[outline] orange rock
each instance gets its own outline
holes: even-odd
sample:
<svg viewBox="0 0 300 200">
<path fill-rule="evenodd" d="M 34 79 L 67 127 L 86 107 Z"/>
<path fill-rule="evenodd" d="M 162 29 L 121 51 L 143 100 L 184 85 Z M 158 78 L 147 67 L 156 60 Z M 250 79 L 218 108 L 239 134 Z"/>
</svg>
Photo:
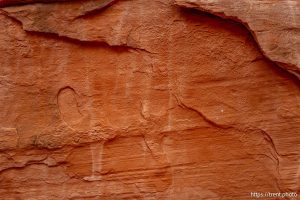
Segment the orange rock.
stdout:
<svg viewBox="0 0 300 200">
<path fill-rule="evenodd" d="M 100 11 L 104 4 L 91 0 L 42 4 L 33 4 L 1 8 L 0 25 L 5 28 L 0 29 L 0 173 L 0 196 L 4 199 L 189 199 L 251 199 L 250 192 L 274 192 L 299 191 L 300 133 L 300 105 L 299 80 L 262 54 L 248 30 L 238 23 L 194 10 L 181 8 L 172 1 L 117 1 L 109 7 Z"/>
<path fill-rule="evenodd" d="M 25 4 L 34 3 L 49 3 L 56 2 L 69 1 L 67 0 L 0 0 L 0 7 L 15 5 Z"/>
<path fill-rule="evenodd" d="M 240 22 L 246 26 L 252 34 L 260 47 L 265 56 L 296 75 L 296 76 L 300 77 L 300 5 L 298 0 L 280 0 L 276 1 L 270 0 L 244 0 L 240 1 L 230 0 L 175 0 L 176 4 L 190 8 L 194 8 L 217 15 L 223 18 L 230 19 Z"/>
</svg>

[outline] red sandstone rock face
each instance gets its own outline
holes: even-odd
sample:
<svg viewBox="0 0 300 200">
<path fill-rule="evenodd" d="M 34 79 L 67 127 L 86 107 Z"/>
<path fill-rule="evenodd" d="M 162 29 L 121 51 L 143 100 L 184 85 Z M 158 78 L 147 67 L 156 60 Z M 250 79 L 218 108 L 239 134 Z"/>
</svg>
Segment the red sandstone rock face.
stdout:
<svg viewBox="0 0 300 200">
<path fill-rule="evenodd" d="M 288 69 L 291 72 L 300 77 L 300 5 L 299 0 L 243 0 L 241 1 L 231 0 L 175 0 L 176 4 L 182 6 L 190 8 L 194 8 L 226 18 L 232 19 L 242 23 L 250 30 L 261 48 L 265 56 L 277 63 L 284 68 Z"/>
<path fill-rule="evenodd" d="M 294 77 L 263 56 L 249 32 L 240 24 L 208 15 L 198 11 L 180 8 L 172 1 L 122 0 L 116 2 L 106 9 L 99 11 L 106 3 L 94 1 L 25 5 L 1 9 L 0 22 L 4 28 L 0 30 L 0 109 L 0 196 L 4 199 L 214 199 L 251 199 L 250 192 L 272 192 L 299 191 L 300 173 L 300 109 L 299 80 Z"/>
<path fill-rule="evenodd" d="M 49 3 L 56 2 L 69 1 L 67 0 L 0 0 L 0 7 L 15 5 L 27 4 L 32 3 Z"/>
</svg>

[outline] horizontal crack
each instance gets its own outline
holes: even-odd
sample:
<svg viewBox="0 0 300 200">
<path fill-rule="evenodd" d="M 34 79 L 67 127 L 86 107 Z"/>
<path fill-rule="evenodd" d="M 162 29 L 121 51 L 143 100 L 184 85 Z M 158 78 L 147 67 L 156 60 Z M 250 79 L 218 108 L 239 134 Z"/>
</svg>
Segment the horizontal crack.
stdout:
<svg viewBox="0 0 300 200">
<path fill-rule="evenodd" d="M 16 22 L 22 26 L 22 29 L 26 32 L 30 34 L 33 34 L 48 37 L 62 40 L 73 43 L 82 45 L 95 46 L 100 47 L 113 48 L 122 52 L 133 51 L 140 53 L 153 54 L 158 54 L 149 51 L 143 48 L 131 46 L 125 44 L 115 45 L 110 44 L 104 40 L 100 41 L 101 40 L 84 40 L 74 37 L 67 36 L 54 32 L 48 32 L 32 30 L 28 30 L 24 29 L 22 21 L 21 21 L 14 17 L 9 15 L 9 13 L 1 9 L 0 10 L 0 14 L 1 14 Z"/>
</svg>

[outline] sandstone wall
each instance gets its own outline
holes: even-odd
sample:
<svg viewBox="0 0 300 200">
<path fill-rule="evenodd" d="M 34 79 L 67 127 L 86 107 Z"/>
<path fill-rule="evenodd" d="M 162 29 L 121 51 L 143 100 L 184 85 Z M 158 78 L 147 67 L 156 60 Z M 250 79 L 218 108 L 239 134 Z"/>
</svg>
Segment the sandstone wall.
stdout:
<svg viewBox="0 0 300 200">
<path fill-rule="evenodd" d="M 29 4 L 13 6 L 15 2 L 0 0 L 0 77 L 0 199 L 177 199 L 181 200 L 198 199 L 251 199 L 250 192 L 300 192 L 300 114 L 299 61 L 294 56 L 299 56 L 299 20 L 295 20 L 295 28 L 285 29 L 291 34 L 279 40 L 272 39 L 278 28 L 265 26 L 264 32 L 273 33 L 268 37 L 256 37 L 255 30 L 244 26 L 241 20 L 223 19 L 224 15 L 216 16 L 214 9 L 223 9 L 227 12 L 233 12 L 226 3 L 213 4 L 220 1 L 205 1 L 220 7 L 207 8 L 203 1 L 159 0 L 93 0 L 43 3 L 23 2 Z M 299 3 L 293 0 L 295 17 L 299 16 Z M 278 51 L 269 51 L 270 45 L 276 45 Z M 254 12 L 247 20 L 259 15 Z M 235 12 L 231 15 L 241 16 Z"/>
</svg>

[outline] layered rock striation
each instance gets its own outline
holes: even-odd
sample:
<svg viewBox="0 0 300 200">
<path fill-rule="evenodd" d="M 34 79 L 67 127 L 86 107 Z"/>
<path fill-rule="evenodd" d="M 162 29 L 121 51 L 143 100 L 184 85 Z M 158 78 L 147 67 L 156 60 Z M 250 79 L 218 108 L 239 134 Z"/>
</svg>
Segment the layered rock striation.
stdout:
<svg viewBox="0 0 300 200">
<path fill-rule="evenodd" d="M 16 5 L 1 4 L 0 21 L 2 28 L 0 32 L 0 196 L 4 199 L 198 199 L 251 199 L 250 192 L 300 192 L 300 94 L 299 79 L 292 74 L 298 74 L 297 45 L 297 19 L 294 29 L 288 29 L 289 35 L 275 40 L 276 28 L 265 22 L 262 33 L 253 28 L 256 38 L 241 23 L 228 19 L 223 19 L 207 13 L 231 12 L 226 2 L 205 4 L 201 1 L 145 0 L 125 0 L 113 1 L 87 0 Z M 256 1 L 251 11 L 268 15 Z M 245 18 L 233 13 L 225 15 L 236 16 L 251 25 L 251 15 Z M 278 46 L 271 51 L 271 43 Z"/>
</svg>

